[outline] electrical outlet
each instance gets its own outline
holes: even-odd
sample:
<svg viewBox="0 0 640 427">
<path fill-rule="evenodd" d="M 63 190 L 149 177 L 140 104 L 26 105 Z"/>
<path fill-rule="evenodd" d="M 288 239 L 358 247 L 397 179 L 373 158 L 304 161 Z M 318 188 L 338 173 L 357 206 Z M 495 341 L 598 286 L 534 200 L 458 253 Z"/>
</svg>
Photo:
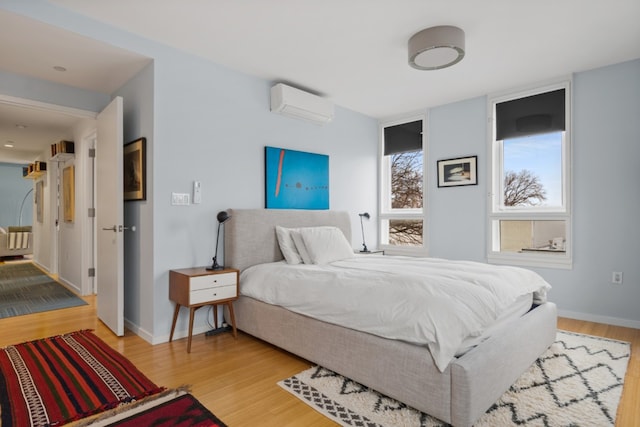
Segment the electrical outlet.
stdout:
<svg viewBox="0 0 640 427">
<path fill-rule="evenodd" d="M 621 272 L 613 272 L 612 275 L 612 283 L 615 284 L 622 284 L 623 282 L 623 273 Z"/>
</svg>

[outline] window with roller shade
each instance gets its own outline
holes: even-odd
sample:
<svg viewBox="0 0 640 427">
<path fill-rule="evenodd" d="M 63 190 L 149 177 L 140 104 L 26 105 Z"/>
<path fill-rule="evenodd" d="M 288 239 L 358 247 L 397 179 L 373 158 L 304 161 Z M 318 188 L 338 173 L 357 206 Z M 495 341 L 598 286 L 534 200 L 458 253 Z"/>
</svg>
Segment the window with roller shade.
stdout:
<svg viewBox="0 0 640 427">
<path fill-rule="evenodd" d="M 492 98 L 489 105 L 491 129 L 490 145 L 491 151 L 491 199 L 489 217 L 489 240 L 488 257 L 490 261 L 505 263 L 566 268 L 571 266 L 570 157 L 570 85 L 568 81 L 538 89 Z"/>
<path fill-rule="evenodd" d="M 380 211 L 381 245 L 387 251 L 397 250 L 420 253 L 424 253 L 424 213 L 423 209 L 424 189 L 424 172 L 423 125 L 424 119 L 412 120 L 387 124 L 381 127 L 382 150 L 381 163 L 381 207 Z"/>
</svg>

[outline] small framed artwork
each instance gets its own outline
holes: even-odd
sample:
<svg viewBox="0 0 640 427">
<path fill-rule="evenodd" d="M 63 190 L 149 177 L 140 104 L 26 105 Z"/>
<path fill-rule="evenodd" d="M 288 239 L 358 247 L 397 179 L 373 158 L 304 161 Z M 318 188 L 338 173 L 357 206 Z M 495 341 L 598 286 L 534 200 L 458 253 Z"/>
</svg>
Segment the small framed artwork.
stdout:
<svg viewBox="0 0 640 427">
<path fill-rule="evenodd" d="M 42 223 L 43 221 L 43 216 L 44 208 L 43 210 L 44 186 L 44 182 L 40 179 L 36 184 L 36 194 L 35 198 L 36 210 L 36 214 L 37 222 Z"/>
<path fill-rule="evenodd" d="M 63 213 L 64 221 L 70 223 L 74 223 L 75 201 L 75 176 L 74 165 L 67 167 L 63 169 Z"/>
<path fill-rule="evenodd" d="M 477 185 L 477 156 L 472 156 L 468 157 L 442 160 L 437 161 L 438 187 L 449 187 L 456 186 Z"/>
<path fill-rule="evenodd" d="M 123 184 L 124 188 L 123 193 L 125 201 L 135 201 L 146 200 L 146 138 L 142 137 L 129 143 L 124 146 L 123 155 L 123 171 L 124 175 Z"/>
</svg>

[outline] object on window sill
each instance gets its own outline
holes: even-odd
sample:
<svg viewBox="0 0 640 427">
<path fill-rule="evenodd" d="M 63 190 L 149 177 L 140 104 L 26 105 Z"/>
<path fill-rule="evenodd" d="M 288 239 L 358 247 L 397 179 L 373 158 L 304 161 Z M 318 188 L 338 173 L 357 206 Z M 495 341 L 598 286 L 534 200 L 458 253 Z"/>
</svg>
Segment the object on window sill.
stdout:
<svg viewBox="0 0 640 427">
<path fill-rule="evenodd" d="M 552 245 L 547 245 L 549 246 L 545 246 L 536 248 L 523 248 L 522 247 L 521 252 L 545 252 L 562 253 L 566 253 L 565 249 L 561 249 L 553 247 Z"/>
</svg>

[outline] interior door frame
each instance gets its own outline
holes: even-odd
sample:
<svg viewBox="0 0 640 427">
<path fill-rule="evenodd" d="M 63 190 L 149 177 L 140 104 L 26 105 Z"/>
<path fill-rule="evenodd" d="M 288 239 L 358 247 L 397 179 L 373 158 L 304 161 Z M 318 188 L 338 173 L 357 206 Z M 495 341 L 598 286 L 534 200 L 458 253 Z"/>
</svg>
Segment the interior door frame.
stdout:
<svg viewBox="0 0 640 427">
<path fill-rule="evenodd" d="M 98 113 L 91 111 L 85 110 L 23 98 L 16 97 L 0 93 L 0 104 L 39 111 L 48 111 L 75 117 L 79 120 L 86 119 L 96 120 Z M 87 202 L 86 197 L 88 185 L 92 185 L 93 177 L 88 176 L 89 168 L 83 167 L 85 174 L 81 176 L 76 176 L 76 193 L 82 197 L 78 204 L 80 213 L 78 219 L 81 223 L 83 240 L 80 244 L 85 245 L 90 228 L 92 219 L 87 216 Z M 88 269 L 96 266 L 92 258 L 95 248 L 90 252 L 82 250 L 81 269 L 81 283 L 75 286 L 79 287 L 78 291 L 83 295 L 93 294 L 93 282 L 88 276 Z M 60 262 L 57 228 L 55 222 L 51 220 L 49 232 L 50 240 L 48 246 L 50 250 L 50 266 L 43 266 L 48 269 L 50 274 L 58 274 Z M 55 173 L 52 167 L 47 177 L 47 186 L 56 185 L 58 172 L 57 167 Z M 44 213 L 51 218 L 58 218 L 58 212 L 49 211 Z M 92 130 L 82 137 L 84 142 L 91 134 Z M 77 150 L 76 156 L 87 152 L 83 150 Z M 49 156 L 46 156 L 46 161 L 50 163 Z M 86 156 L 84 161 L 88 162 Z M 50 189 L 50 194 L 54 193 Z M 51 207 L 51 202 L 47 206 Z M 95 134 L 95 128 L 92 133 Z"/>
</svg>

